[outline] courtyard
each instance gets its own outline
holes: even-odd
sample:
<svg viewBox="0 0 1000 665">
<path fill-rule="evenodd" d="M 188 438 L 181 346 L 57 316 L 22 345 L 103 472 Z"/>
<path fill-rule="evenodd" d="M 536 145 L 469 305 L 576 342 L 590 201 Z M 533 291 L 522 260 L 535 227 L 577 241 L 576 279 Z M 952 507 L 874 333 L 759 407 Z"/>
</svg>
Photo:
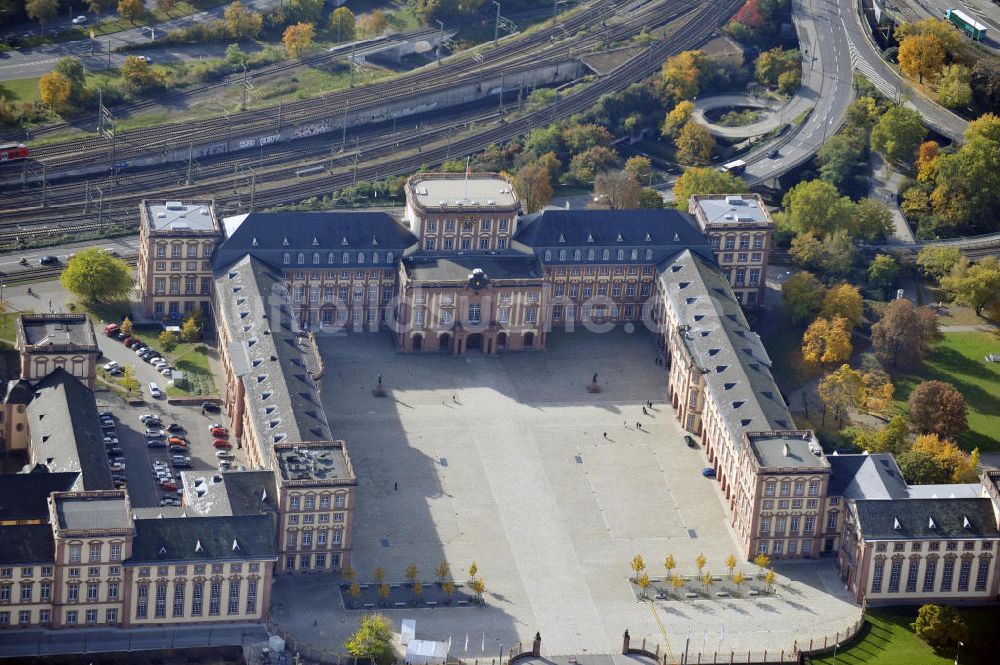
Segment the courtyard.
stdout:
<svg viewBox="0 0 1000 665">
<path fill-rule="evenodd" d="M 527 645 L 539 630 L 544 655 L 617 653 L 626 627 L 635 643 L 643 639 L 678 652 L 690 636 L 693 651 L 778 650 L 841 630 L 857 619 L 858 610 L 847 598 L 831 560 L 779 564 L 776 596 L 638 601 L 628 580 L 633 556 L 643 555 L 651 578 L 663 578 L 663 558 L 673 554 L 680 575 L 695 575 L 697 555 L 707 557 L 706 570 L 725 577 L 725 559 L 738 549 L 715 481 L 701 475 L 706 460 L 700 448 L 688 448 L 666 398 L 664 368 L 656 364 L 655 338 L 644 330 L 629 334 L 616 330 L 609 333 L 553 333 L 546 350 L 493 356 L 405 355 L 395 353 L 390 338 L 379 335 L 321 335 L 316 339 L 325 363 L 322 397 L 334 434 L 347 441 L 358 480 L 353 557 L 358 582 L 372 582 L 375 567 L 383 567 L 388 583 L 404 584 L 406 567 L 414 562 L 425 585 L 433 584 L 438 563 L 448 561 L 454 581 L 465 584 L 473 561 L 485 583 L 485 606 L 386 610 L 398 633 L 402 619 L 415 618 L 418 639 L 452 640 L 454 657 L 490 658 L 519 641 Z M 336 652 L 355 626 L 359 612 L 345 611 L 333 577 L 295 576 L 276 580 L 272 617 L 298 639 Z M 380 373 L 387 395 L 384 399 L 371 395 Z M 600 393 L 586 391 L 594 372 L 599 374 Z M 738 569 L 750 575 L 756 568 L 746 561 Z M 648 400 L 655 405 L 649 416 L 642 413 Z"/>
</svg>

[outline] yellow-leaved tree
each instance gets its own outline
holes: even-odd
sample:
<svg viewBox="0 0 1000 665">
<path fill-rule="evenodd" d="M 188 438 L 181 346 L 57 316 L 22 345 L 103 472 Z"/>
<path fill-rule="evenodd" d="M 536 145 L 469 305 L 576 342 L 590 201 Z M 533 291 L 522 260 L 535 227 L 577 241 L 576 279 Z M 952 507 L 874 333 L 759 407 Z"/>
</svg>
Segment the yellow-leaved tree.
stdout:
<svg viewBox="0 0 1000 665">
<path fill-rule="evenodd" d="M 833 319 L 817 318 L 806 330 L 803 336 L 802 353 L 804 359 L 808 362 L 816 364 L 830 364 L 847 361 L 850 357 L 853 349 L 851 342 L 851 329 L 849 320 L 841 315 L 835 315 Z"/>
</svg>

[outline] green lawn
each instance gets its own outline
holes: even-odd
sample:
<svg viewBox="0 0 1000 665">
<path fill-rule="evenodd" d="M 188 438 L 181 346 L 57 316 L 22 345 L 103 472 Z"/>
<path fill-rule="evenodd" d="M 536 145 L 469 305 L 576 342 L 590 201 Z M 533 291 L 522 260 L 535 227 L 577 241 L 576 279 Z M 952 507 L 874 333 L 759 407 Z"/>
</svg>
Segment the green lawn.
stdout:
<svg viewBox="0 0 1000 665">
<path fill-rule="evenodd" d="M 39 85 L 40 76 L 31 78 L 8 80 L 0 82 L 0 97 L 4 97 L 8 102 L 15 103 L 19 103 L 32 102 L 40 100 Z"/>
<path fill-rule="evenodd" d="M 801 349 L 804 326 L 794 324 L 782 315 L 781 321 L 769 326 L 767 331 L 761 330 L 761 337 L 772 363 L 771 370 L 779 387 L 787 395 L 801 387 L 822 373 L 822 369 L 805 362 L 802 356 Z M 800 409 L 802 405 L 789 405 L 794 410 Z"/>
<path fill-rule="evenodd" d="M 844 665 L 950 665 L 954 662 L 955 652 L 953 647 L 937 652 L 916 637 L 908 626 L 915 619 L 917 606 L 869 609 L 867 626 L 862 629 L 858 640 L 837 650 L 836 663 Z M 1000 616 L 1000 612 L 993 608 L 972 608 L 960 610 L 969 627 L 969 638 L 959 654 L 960 665 L 985 665 L 997 662 L 997 650 L 1000 646 L 1000 638 L 994 628 L 995 623 Z M 822 658 L 813 658 L 811 662 L 818 665 L 834 665 L 832 654 Z"/>
<path fill-rule="evenodd" d="M 1000 451 L 1000 363 L 986 363 L 983 357 L 988 353 L 1000 353 L 1000 339 L 989 333 L 969 332 L 951 332 L 944 334 L 944 339 L 918 368 L 892 373 L 896 389 L 895 397 L 897 405 L 905 411 L 907 398 L 916 385 L 925 380 L 940 380 L 953 384 L 964 396 L 969 409 L 968 419 L 970 431 L 960 436 L 958 442 L 966 450 L 976 447 L 983 451 Z"/>
<path fill-rule="evenodd" d="M 172 352 L 164 352 L 158 338 L 162 329 L 158 327 L 136 326 L 133 331 L 151 348 L 167 358 L 175 368 L 183 372 L 189 382 L 190 390 L 171 385 L 166 390 L 168 396 L 212 395 L 216 392 L 214 381 L 209 367 L 207 355 L 209 351 L 208 346 L 203 343 L 189 343 L 179 344 Z"/>
</svg>

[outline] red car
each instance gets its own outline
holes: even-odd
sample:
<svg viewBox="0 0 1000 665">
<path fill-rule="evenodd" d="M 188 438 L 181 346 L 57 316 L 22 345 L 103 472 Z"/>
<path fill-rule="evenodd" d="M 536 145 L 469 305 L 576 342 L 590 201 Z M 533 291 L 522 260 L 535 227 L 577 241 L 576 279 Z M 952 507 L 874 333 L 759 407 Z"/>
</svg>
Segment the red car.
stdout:
<svg viewBox="0 0 1000 665">
<path fill-rule="evenodd" d="M 178 446 L 187 447 L 187 442 L 183 439 L 179 437 L 171 437 L 167 440 L 169 444 Z"/>
<path fill-rule="evenodd" d="M 168 481 L 160 483 L 160 488 L 164 490 L 172 491 L 176 491 L 178 488 L 177 484 L 173 482 Z"/>
<path fill-rule="evenodd" d="M 120 326 L 115 323 L 111 323 L 104 326 L 104 334 L 108 336 L 112 336 L 116 334 L 120 331 Z"/>
<path fill-rule="evenodd" d="M 224 437 L 228 436 L 228 430 L 221 427 L 211 428 L 210 433 L 215 437 Z"/>
<path fill-rule="evenodd" d="M 213 443 L 214 447 L 222 449 L 227 449 L 231 448 L 231 444 L 229 441 L 222 439 L 215 439 Z"/>
</svg>

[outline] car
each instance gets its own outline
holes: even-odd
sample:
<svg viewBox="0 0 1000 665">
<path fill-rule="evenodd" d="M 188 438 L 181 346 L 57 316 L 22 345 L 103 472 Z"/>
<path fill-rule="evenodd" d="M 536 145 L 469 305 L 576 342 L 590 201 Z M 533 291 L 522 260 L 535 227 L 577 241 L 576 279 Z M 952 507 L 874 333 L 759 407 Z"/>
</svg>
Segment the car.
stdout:
<svg viewBox="0 0 1000 665">
<path fill-rule="evenodd" d="M 151 421 L 159 422 L 161 418 L 157 415 L 149 414 L 141 414 L 138 419 L 142 424 L 147 424 Z"/>
<path fill-rule="evenodd" d="M 696 447 L 696 443 L 694 439 L 689 435 L 685 435 L 684 438 L 685 442 L 687 446 L 692 448 Z"/>
<path fill-rule="evenodd" d="M 123 343 L 127 348 L 131 348 L 135 344 L 139 343 L 139 337 L 128 336 L 124 338 Z"/>
<path fill-rule="evenodd" d="M 209 432 L 215 437 L 224 437 L 228 436 L 228 430 L 223 427 L 213 427 Z"/>
<path fill-rule="evenodd" d="M 113 335 L 118 341 L 122 341 L 127 337 L 124 333 L 119 330 Z"/>
<path fill-rule="evenodd" d="M 206 402 L 201 403 L 201 408 L 205 411 L 211 413 L 217 413 L 221 412 L 221 407 L 217 403 L 213 402 Z"/>
<path fill-rule="evenodd" d="M 176 491 L 178 488 L 177 483 L 169 481 L 165 481 L 160 483 L 160 488 L 164 490 L 172 491 Z"/>
<path fill-rule="evenodd" d="M 714 468 L 710 467 L 705 467 L 702 471 L 702 475 L 707 478 L 712 478 L 716 477 L 716 472 Z"/>
<path fill-rule="evenodd" d="M 227 449 L 231 448 L 231 444 L 229 441 L 222 439 L 216 439 L 213 443 L 214 448 L 223 448 Z"/>
<path fill-rule="evenodd" d="M 175 461 L 174 464 L 175 468 L 183 468 L 187 469 L 189 468 L 193 468 L 193 464 L 189 461 Z"/>
<path fill-rule="evenodd" d="M 121 489 L 126 488 L 127 484 L 127 481 L 121 480 L 115 480 L 114 479 L 113 484 L 116 489 Z"/>
<path fill-rule="evenodd" d="M 163 448 L 167 446 L 166 442 L 161 439 L 149 439 L 146 444 L 148 448 Z"/>
<path fill-rule="evenodd" d="M 213 423 L 208 426 L 209 431 L 216 428 L 222 428 L 223 426 L 222 424 L 218 423 Z"/>
<path fill-rule="evenodd" d="M 41 257 L 39 261 L 41 265 L 54 265 L 59 263 L 59 259 L 55 256 L 50 255 L 46 255 Z"/>
<path fill-rule="evenodd" d="M 221 460 L 218 464 L 218 469 L 221 471 L 228 470 L 232 468 L 231 462 L 225 460 Z"/>
<path fill-rule="evenodd" d="M 112 360 L 104 365 L 103 366 L 104 371 L 110 371 L 120 366 L 118 362 Z"/>
<path fill-rule="evenodd" d="M 148 427 L 145 431 L 145 436 L 149 438 L 165 438 L 165 432 L 161 429 L 154 427 Z"/>
<path fill-rule="evenodd" d="M 120 328 L 119 324 L 114 323 L 110 323 L 105 325 L 103 330 L 105 335 L 109 336 L 113 336 L 120 332 Z"/>
<path fill-rule="evenodd" d="M 149 360 L 151 364 L 157 367 L 164 366 L 170 364 L 162 357 L 157 354 Z"/>
<path fill-rule="evenodd" d="M 166 498 L 160 501 L 159 504 L 160 507 L 171 506 L 179 506 L 182 504 L 178 499 Z"/>
<path fill-rule="evenodd" d="M 124 373 L 124 369 L 120 367 L 116 367 L 108 371 L 109 375 L 114 376 L 122 376 Z"/>
<path fill-rule="evenodd" d="M 114 414 L 112 412 L 108 411 L 102 411 L 98 413 L 99 418 L 114 418 Z"/>
<path fill-rule="evenodd" d="M 780 151 L 779 149 L 775 148 L 768 153 L 767 157 L 771 159 L 776 159 L 780 157 L 781 156 Z"/>
<path fill-rule="evenodd" d="M 155 382 L 149 382 L 149 388 L 151 396 L 158 399 L 163 397 L 163 394 L 158 386 Z"/>
<path fill-rule="evenodd" d="M 173 436 L 168 439 L 168 443 L 171 445 L 187 447 L 188 443 L 183 439 L 179 437 Z"/>
<path fill-rule="evenodd" d="M 173 453 L 185 453 L 189 452 L 187 448 L 182 446 L 171 445 L 173 446 L 169 446 L 169 450 Z"/>
<path fill-rule="evenodd" d="M 168 366 L 161 369 L 159 371 L 160 374 L 166 377 L 170 377 L 172 374 L 173 370 L 174 369 Z"/>
<path fill-rule="evenodd" d="M 177 454 L 173 454 L 175 455 L 172 455 L 172 459 L 174 462 L 179 461 L 191 461 L 191 458 L 189 456 Z"/>
<path fill-rule="evenodd" d="M 144 344 L 140 343 L 132 347 L 133 352 L 138 356 L 145 352 L 149 347 Z"/>
<path fill-rule="evenodd" d="M 137 55 L 136 57 L 144 62 L 148 64 L 152 62 L 152 60 L 149 56 L 143 55 Z M 114 250 L 104 250 L 110 252 Z"/>
<path fill-rule="evenodd" d="M 124 454 L 124 451 L 119 447 L 108 447 L 107 451 L 109 455 L 114 455 L 118 456 Z"/>
<path fill-rule="evenodd" d="M 121 471 L 126 471 L 126 466 L 124 462 L 112 462 L 111 467 L 112 471 L 118 470 Z"/>
<path fill-rule="evenodd" d="M 72 19 L 72 24 L 77 25 L 82 25 L 87 23 L 87 17 L 83 14 Z"/>
<path fill-rule="evenodd" d="M 232 453 L 227 450 L 220 450 L 216 452 L 216 457 L 220 459 L 224 459 L 229 460 L 236 458 Z"/>
<path fill-rule="evenodd" d="M 109 446 L 114 446 L 118 444 L 119 440 L 115 437 L 107 437 L 107 436 L 103 438 L 104 445 Z"/>
<path fill-rule="evenodd" d="M 177 423 L 170 423 L 166 428 L 168 432 L 173 433 L 181 433 L 185 432 L 185 428 Z"/>
</svg>

